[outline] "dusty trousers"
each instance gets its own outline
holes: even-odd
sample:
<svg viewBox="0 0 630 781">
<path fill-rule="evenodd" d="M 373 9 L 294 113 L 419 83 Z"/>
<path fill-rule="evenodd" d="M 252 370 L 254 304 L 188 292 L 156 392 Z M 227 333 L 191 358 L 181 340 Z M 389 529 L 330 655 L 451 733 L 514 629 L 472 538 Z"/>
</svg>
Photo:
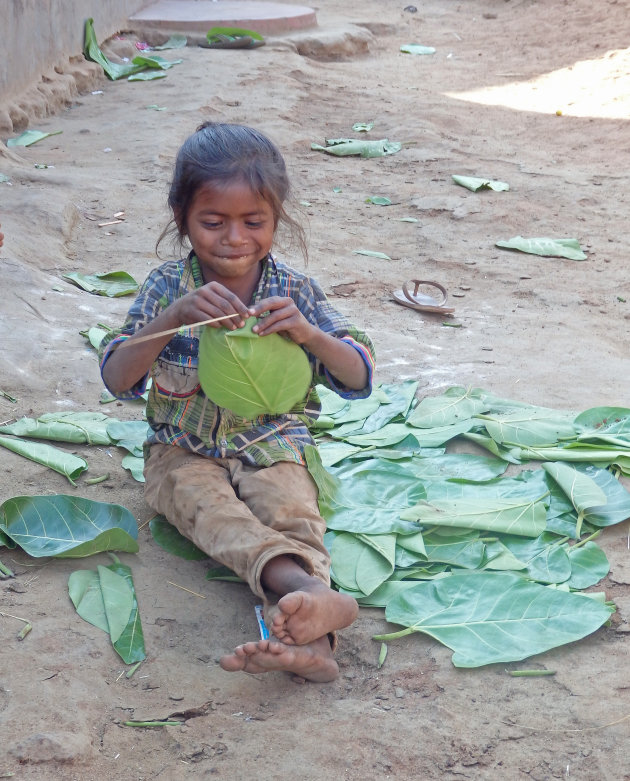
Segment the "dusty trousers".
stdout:
<svg viewBox="0 0 630 781">
<path fill-rule="evenodd" d="M 235 458 L 208 458 L 172 445 L 153 444 L 145 461 L 145 498 L 149 505 L 210 557 L 231 569 L 249 584 L 252 591 L 267 603 L 275 601 L 274 596 L 266 592 L 260 580 L 264 567 L 273 558 L 283 555 L 291 556 L 310 574 L 330 586 L 330 557 L 323 543 L 326 522 L 319 514 L 316 485 L 305 467 L 292 462 L 280 462 L 268 467 L 250 466 Z"/>
</svg>

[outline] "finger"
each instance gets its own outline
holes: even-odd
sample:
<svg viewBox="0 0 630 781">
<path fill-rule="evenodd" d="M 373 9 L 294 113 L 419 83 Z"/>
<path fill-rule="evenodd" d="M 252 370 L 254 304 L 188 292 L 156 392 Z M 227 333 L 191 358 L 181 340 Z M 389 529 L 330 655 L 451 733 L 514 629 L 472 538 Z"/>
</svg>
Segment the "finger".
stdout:
<svg viewBox="0 0 630 781">
<path fill-rule="evenodd" d="M 288 297 L 274 296 L 259 301 L 251 305 L 248 310 L 251 315 L 259 317 L 265 313 L 274 311 L 289 305 L 295 305 L 292 299 Z"/>
<path fill-rule="evenodd" d="M 210 304 L 209 313 L 211 317 L 225 315 L 237 314 L 237 318 L 226 320 L 216 324 L 216 327 L 226 327 L 232 330 L 242 327 L 249 315 L 249 311 L 238 296 L 223 286 L 216 283 L 211 283 L 200 290 L 206 301 Z"/>
<path fill-rule="evenodd" d="M 299 320 L 295 312 L 280 310 L 276 311 L 259 320 L 257 324 L 251 329 L 256 333 L 261 336 L 273 333 L 286 332 L 290 334 L 291 330 L 299 324 Z"/>
</svg>

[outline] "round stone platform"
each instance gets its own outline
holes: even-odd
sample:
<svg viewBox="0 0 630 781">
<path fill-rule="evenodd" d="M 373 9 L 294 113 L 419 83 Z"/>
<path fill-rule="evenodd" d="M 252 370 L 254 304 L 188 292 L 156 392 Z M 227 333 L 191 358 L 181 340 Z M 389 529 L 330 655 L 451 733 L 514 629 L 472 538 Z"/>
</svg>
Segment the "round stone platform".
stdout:
<svg viewBox="0 0 630 781">
<path fill-rule="evenodd" d="M 130 24 L 147 29 L 166 30 L 173 32 L 205 34 L 211 27 L 235 27 L 249 29 L 264 34 L 282 33 L 317 26 L 316 12 L 311 8 L 302 6 L 256 0 L 158 0 L 152 4 L 129 17 Z"/>
</svg>

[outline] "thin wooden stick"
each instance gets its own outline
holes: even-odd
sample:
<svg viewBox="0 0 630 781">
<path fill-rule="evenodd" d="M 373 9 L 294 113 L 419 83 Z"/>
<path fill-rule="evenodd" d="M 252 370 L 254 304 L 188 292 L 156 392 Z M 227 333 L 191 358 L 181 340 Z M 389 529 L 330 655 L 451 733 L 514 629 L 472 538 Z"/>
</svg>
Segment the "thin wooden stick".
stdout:
<svg viewBox="0 0 630 781">
<path fill-rule="evenodd" d="M 135 345 L 141 342 L 176 333 L 183 329 L 190 329 L 199 327 L 224 320 L 241 316 L 237 313 L 227 315 L 177 327 L 152 334 L 135 338 L 131 343 Z M 129 338 L 120 343 L 116 348 L 119 349 L 126 344 L 130 343 Z"/>
<path fill-rule="evenodd" d="M 198 597 L 205 599 L 207 597 L 184 587 L 171 581 L 167 581 L 168 584 L 176 587 L 186 592 Z"/>
</svg>

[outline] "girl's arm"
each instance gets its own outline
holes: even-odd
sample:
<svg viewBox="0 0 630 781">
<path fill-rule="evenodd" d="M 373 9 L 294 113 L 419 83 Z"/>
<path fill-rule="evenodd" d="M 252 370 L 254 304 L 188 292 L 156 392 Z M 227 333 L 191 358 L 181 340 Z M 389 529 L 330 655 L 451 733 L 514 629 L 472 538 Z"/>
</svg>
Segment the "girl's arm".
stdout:
<svg viewBox="0 0 630 781">
<path fill-rule="evenodd" d="M 369 378 L 367 366 L 357 351 L 349 344 L 323 331 L 308 321 L 300 311 L 292 297 L 271 297 L 260 301 L 250 307 L 250 314 L 259 317 L 264 312 L 269 312 L 252 330 L 262 336 L 273 333 L 284 334 L 307 350 L 322 362 L 328 371 L 332 375 L 342 384 L 354 390 L 360 390 L 366 387 Z"/>
<path fill-rule="evenodd" d="M 153 319 L 129 338 L 117 343 L 106 357 L 102 370 L 102 377 L 109 390 L 115 395 L 123 393 L 131 388 L 147 375 L 158 356 L 172 338 L 172 333 L 149 340 L 140 340 L 144 337 L 217 317 L 234 314 L 238 316 L 230 320 L 224 320 L 212 325 L 232 329 L 242 327 L 248 314 L 248 310 L 238 297 L 226 288 L 214 281 L 189 293 L 170 304 Z"/>
</svg>

